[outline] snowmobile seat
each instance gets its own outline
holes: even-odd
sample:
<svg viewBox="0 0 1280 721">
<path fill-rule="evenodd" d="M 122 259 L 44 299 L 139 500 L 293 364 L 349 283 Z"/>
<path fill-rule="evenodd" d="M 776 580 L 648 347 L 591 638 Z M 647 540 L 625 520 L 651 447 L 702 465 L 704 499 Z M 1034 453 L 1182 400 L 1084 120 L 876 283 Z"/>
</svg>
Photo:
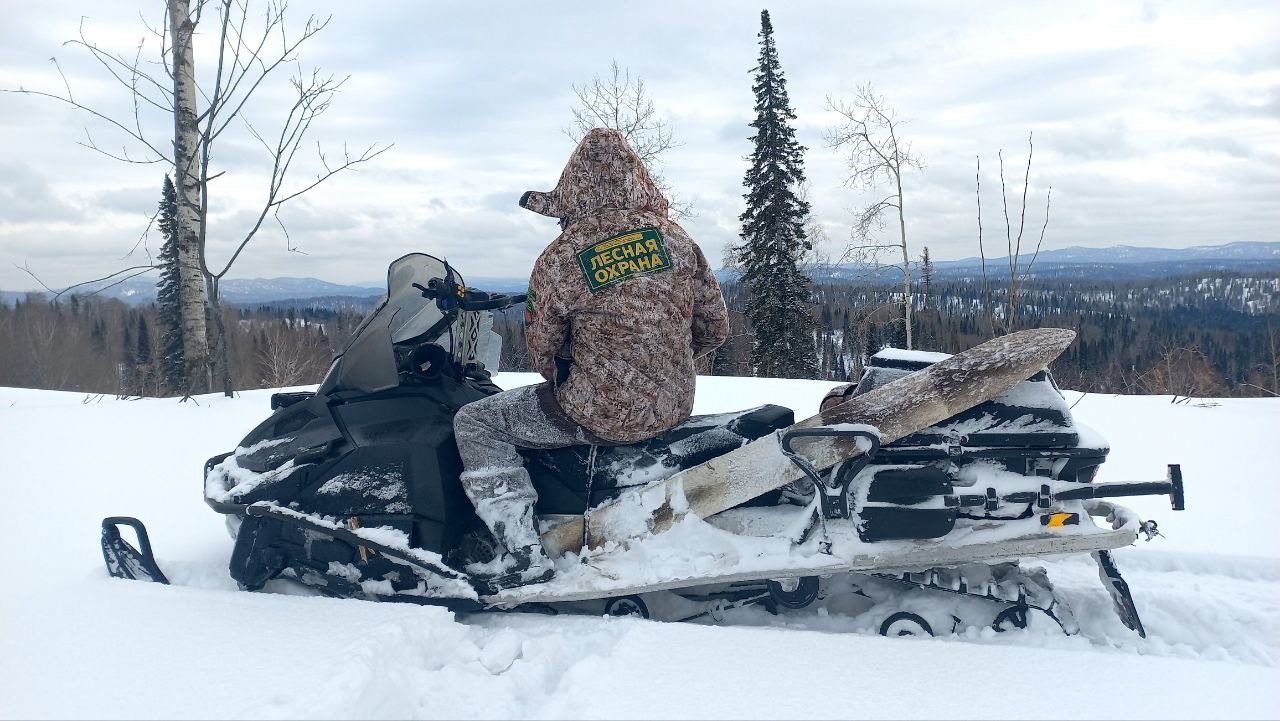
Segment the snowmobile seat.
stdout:
<svg viewBox="0 0 1280 721">
<path fill-rule="evenodd" d="M 691 417 L 684 423 L 647 441 L 631 445 L 597 446 L 593 464 L 590 446 L 575 446 L 551 450 L 527 451 L 528 468 L 539 497 L 536 511 L 541 514 L 581 514 L 584 509 L 616 495 L 626 488 L 659 480 L 733 450 L 748 442 L 794 424 L 794 413 L 790 408 L 767 404 L 748 410 L 721 414 Z"/>
</svg>

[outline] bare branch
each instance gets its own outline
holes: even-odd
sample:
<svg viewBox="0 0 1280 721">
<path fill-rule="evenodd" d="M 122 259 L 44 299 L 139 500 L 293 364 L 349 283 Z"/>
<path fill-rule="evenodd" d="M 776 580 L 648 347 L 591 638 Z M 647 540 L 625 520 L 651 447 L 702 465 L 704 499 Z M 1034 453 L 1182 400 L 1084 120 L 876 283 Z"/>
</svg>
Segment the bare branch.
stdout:
<svg viewBox="0 0 1280 721">
<path fill-rule="evenodd" d="M 639 76 L 633 77 L 628 69 L 619 65 L 616 59 L 611 61 L 609 77 L 594 76 L 590 82 L 581 86 L 570 84 L 578 104 L 571 109 L 573 117 L 573 125 L 562 131 L 576 143 L 592 128 L 603 127 L 619 130 L 641 159 L 662 192 L 670 201 L 672 215 L 684 220 L 693 216 L 692 204 L 673 196 L 669 185 L 659 170 L 661 158 L 668 150 L 680 146 L 666 120 L 659 116 L 643 79 Z"/>
<path fill-rule="evenodd" d="M 1016 273 L 1018 261 L 1021 253 L 1021 243 L 1025 226 L 1026 201 L 1029 184 L 1029 176 L 1032 160 L 1033 146 L 1031 141 L 1032 137 L 1030 133 L 1028 138 L 1029 150 L 1028 158 L 1024 178 L 1024 189 L 1023 189 L 1019 231 L 1015 248 L 1017 252 L 1012 257 L 1014 272 Z"/>
<path fill-rule="evenodd" d="M 1032 257 L 1025 269 L 1020 288 L 1025 285 L 1025 281 L 1030 276 L 1036 260 L 1041 249 L 1045 233 L 1049 219 L 1050 204 L 1051 200 L 1052 186 L 1049 186 L 1046 196 L 1046 205 L 1044 223 Z"/>
<path fill-rule="evenodd" d="M 163 112 L 172 112 L 172 91 L 141 70 L 141 54 L 145 44 L 145 37 L 136 47 L 135 58 L 132 63 L 128 62 L 121 56 L 104 51 L 86 37 L 84 25 L 86 18 L 82 17 L 78 32 L 80 38 L 67 41 L 62 44 L 82 47 L 119 83 L 140 99 L 145 101 Z M 163 101 L 158 101 L 143 93 L 138 87 L 138 80 L 143 80 L 159 93 Z M 122 71 L 130 76 L 128 80 L 121 75 Z"/>
<path fill-rule="evenodd" d="M 907 244 L 902 173 L 904 168 L 923 168 L 923 161 L 911 153 L 909 144 L 899 138 L 897 113 L 889 108 L 884 98 L 869 85 L 865 84 L 858 87 L 855 98 L 849 102 L 827 98 L 827 108 L 843 117 L 842 123 L 826 132 L 826 139 L 830 148 L 847 151 L 845 184 L 850 187 L 875 187 L 882 179 L 892 186 L 891 194 L 882 199 L 868 204 L 857 215 L 851 234 L 851 243 L 865 243 L 873 233 L 884 228 L 886 213 L 893 212 L 897 219 L 898 241 L 892 246 L 901 251 L 902 295 L 903 320 L 907 347 L 913 348 L 911 321 L 912 305 L 910 254 Z"/>
<path fill-rule="evenodd" d="M 983 307 L 986 315 L 990 317 L 990 298 L 983 235 L 981 207 L 980 180 L 980 156 L 976 156 L 977 166 L 975 175 L 977 207 L 978 237 L 981 262 Z"/>
<path fill-rule="evenodd" d="M 579 104 L 573 108 L 574 126 L 564 131 L 572 140 L 579 141 L 587 131 L 596 127 L 606 127 L 620 130 L 647 166 L 653 165 L 664 152 L 678 145 L 669 126 L 663 118 L 657 116 L 653 100 L 647 94 L 644 79 L 637 77 L 633 80 L 629 70 L 621 67 L 614 59 L 610 66 L 610 77 L 605 80 L 596 75 L 588 85 L 570 85 Z"/>
<path fill-rule="evenodd" d="M 122 260 L 131 256 L 138 248 L 140 244 L 147 256 L 148 264 L 154 265 L 149 249 L 145 244 L 145 241 L 149 235 L 151 229 L 154 225 L 161 212 L 158 208 L 155 212 L 149 215 L 147 224 L 140 234 L 138 239 L 130 250 L 121 257 Z"/>
<path fill-rule="evenodd" d="M 332 177 L 361 163 L 368 162 L 390 149 L 394 143 L 378 149 L 376 144 L 368 147 L 358 157 L 353 157 L 344 149 L 344 162 L 340 165 L 329 167 L 313 181 L 304 187 L 283 197 L 276 198 L 274 194 L 270 196 L 254 225 L 244 237 L 231 257 L 220 271 L 212 275 L 221 278 L 228 272 L 235 261 L 257 232 L 268 211 L 281 205 L 317 187 Z M 281 181 L 284 175 L 279 175 Z"/>
<path fill-rule="evenodd" d="M 257 62 L 260 67 L 257 77 L 239 99 L 220 125 L 211 133 L 210 138 L 216 138 L 234 118 L 238 115 L 266 77 L 281 64 L 292 61 L 292 53 L 304 42 L 325 28 L 333 18 L 329 16 L 322 21 L 317 21 L 314 15 L 308 18 L 303 35 L 296 42 L 289 43 L 285 37 L 283 27 L 281 27 L 282 51 L 269 65 L 261 61 L 261 51 L 272 28 L 281 26 L 285 5 L 281 4 L 277 15 L 268 24 L 268 29 L 263 36 L 263 40 L 251 54 L 251 62 Z M 228 102 L 234 97 L 245 74 L 243 72 L 225 94 Z"/>
<path fill-rule="evenodd" d="M 1275 397 L 1280 397 L 1280 393 L 1277 393 L 1273 391 L 1251 383 L 1246 382 L 1242 382 L 1238 385 L 1254 388 L 1258 390 Z"/>
<path fill-rule="evenodd" d="M 1024 173 L 1024 183 L 1018 233 L 1015 241 L 1009 217 L 1007 187 L 1004 175 L 1003 150 L 998 151 L 1002 206 L 1006 230 L 1007 260 L 1009 271 L 1006 293 L 1008 312 L 1002 315 L 1001 325 L 1006 333 L 1016 329 L 1018 314 L 1026 282 L 1030 278 L 1042 247 L 1047 227 L 1051 205 L 1051 185 L 1046 196 L 1045 217 L 1033 254 L 1025 267 L 1021 267 L 1022 260 L 1021 249 L 1025 231 L 1026 203 L 1029 191 L 1029 179 L 1033 158 L 1033 135 L 1029 134 L 1028 139 L 1029 150 L 1027 163 Z M 984 305 L 989 306 L 989 288 L 985 271 L 985 253 L 982 231 L 980 181 L 980 157 L 978 163 L 979 172 L 976 177 L 979 233 L 979 247 L 983 263 Z M 994 311 L 987 311 L 992 319 L 993 333 L 996 325 Z"/>
<path fill-rule="evenodd" d="M 74 102 L 69 82 L 64 73 L 56 57 L 52 57 L 48 60 L 54 65 L 62 80 L 63 80 L 66 91 L 66 97 Z"/>
<path fill-rule="evenodd" d="M 286 250 L 289 252 L 294 252 L 305 255 L 308 254 L 292 244 L 290 235 L 285 224 L 279 215 L 280 207 L 278 205 L 272 215 L 285 237 L 286 243 Z"/>
<path fill-rule="evenodd" d="M 89 296 L 95 295 L 126 281 L 155 269 L 159 266 L 152 265 L 141 265 L 123 269 L 102 277 L 70 285 L 60 291 L 56 291 L 45 283 L 25 264 L 21 266 L 13 265 L 28 274 L 48 292 L 53 294 L 52 299 L 56 299 L 74 289 L 94 283 L 102 282 L 122 275 L 130 274 L 108 285 L 85 294 Z"/>
<path fill-rule="evenodd" d="M 1012 241 L 1011 225 L 1009 220 L 1007 198 L 1007 187 L 1004 179 L 1002 149 L 998 153 L 1003 208 L 1006 225 L 1007 255 L 1007 260 L 1009 268 L 1009 290 L 1010 316 L 1006 321 L 1007 325 L 1013 323 L 1013 316 L 1016 306 L 1016 278 L 1014 274 L 1014 257 Z"/>
<path fill-rule="evenodd" d="M 272 202 L 272 206 L 279 206 L 300 195 L 313 189 L 337 174 L 358 164 L 370 161 L 393 147 L 393 143 L 378 149 L 376 144 L 372 144 L 362 152 L 359 156 L 351 157 L 344 147 L 344 161 L 341 165 L 330 168 L 326 167 L 326 172 L 317 176 L 315 180 L 306 186 Z"/>
<path fill-rule="evenodd" d="M 170 61 L 170 57 L 171 47 L 169 41 L 169 32 L 171 25 L 170 20 L 169 3 L 165 2 L 165 11 L 162 25 L 161 46 L 160 51 L 162 67 L 171 84 L 174 79 L 174 71 Z"/>
<path fill-rule="evenodd" d="M 141 143 L 149 150 L 162 159 L 166 159 L 166 155 L 158 150 L 144 137 L 117 121 L 93 109 L 74 101 L 71 97 L 65 97 L 41 91 L 30 90 L 20 88 L 16 90 L 6 89 L 0 89 L 0 93 L 14 93 L 49 98 L 64 103 L 89 114 L 114 126 L 123 132 Z"/>
<path fill-rule="evenodd" d="M 84 130 L 88 142 L 75 141 L 77 145 L 101 154 L 114 160 L 132 164 L 150 164 L 172 162 L 165 158 L 158 157 L 153 159 L 137 159 L 129 157 L 127 148 L 122 147 L 121 153 L 117 155 L 103 149 L 97 145 L 87 127 Z"/>
</svg>

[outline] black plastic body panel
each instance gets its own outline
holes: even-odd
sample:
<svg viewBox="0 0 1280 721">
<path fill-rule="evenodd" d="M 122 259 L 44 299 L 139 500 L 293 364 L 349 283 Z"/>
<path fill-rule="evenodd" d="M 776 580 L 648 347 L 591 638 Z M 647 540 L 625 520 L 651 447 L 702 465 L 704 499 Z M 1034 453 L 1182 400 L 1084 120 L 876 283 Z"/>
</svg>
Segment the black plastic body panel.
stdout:
<svg viewBox="0 0 1280 721">
<path fill-rule="evenodd" d="M 625 489 L 668 476 L 734 450 L 748 441 L 760 438 L 794 423 L 794 413 L 789 408 L 766 404 L 750 410 L 731 413 L 692 417 L 682 424 L 648 441 L 631 445 L 597 447 L 593 467 L 590 446 L 574 446 L 560 449 L 525 452 L 530 474 L 538 493 L 537 511 L 542 514 L 581 514 L 587 508 L 619 494 Z"/>
<path fill-rule="evenodd" d="M 290 396 L 286 403 L 246 436 L 235 453 L 239 467 L 267 476 L 253 488 L 235 498 L 209 504 L 223 511 L 263 500 L 332 518 L 358 517 L 366 526 L 376 517 L 380 524 L 404 528 L 414 546 L 446 555 L 460 546 L 463 535 L 481 525 L 458 480 L 462 467 L 453 432 L 453 417 L 461 406 L 500 391 L 488 378 L 458 378 L 444 372 L 425 380 L 374 393 L 342 391 Z M 588 505 L 620 493 L 624 488 L 675 473 L 793 423 L 794 415 L 789 408 L 767 405 L 749 411 L 697 417 L 649 441 L 634 445 L 596 447 L 594 474 L 590 473 L 590 446 L 577 446 L 547 451 L 522 451 L 539 497 L 537 511 L 542 514 L 581 514 Z M 632 471 L 621 476 L 614 472 L 624 466 Z M 222 460 L 211 459 L 207 469 Z"/>
</svg>

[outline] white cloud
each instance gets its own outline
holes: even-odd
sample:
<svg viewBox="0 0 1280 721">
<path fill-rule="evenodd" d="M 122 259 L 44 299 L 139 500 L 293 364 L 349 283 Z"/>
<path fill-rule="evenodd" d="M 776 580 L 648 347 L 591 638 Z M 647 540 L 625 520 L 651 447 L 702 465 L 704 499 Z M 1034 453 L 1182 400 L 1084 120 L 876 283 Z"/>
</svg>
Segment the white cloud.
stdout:
<svg viewBox="0 0 1280 721">
<path fill-rule="evenodd" d="M 848 96 L 859 82 L 872 81 L 909 122 L 905 129 L 929 165 L 907 179 L 910 234 L 941 260 L 975 254 L 974 157 L 981 154 L 986 177 L 1002 147 L 1008 160 L 1024 157 L 1026 135 L 1036 132 L 1033 190 L 1055 187 L 1047 246 L 1147 242 L 1170 246 L 1276 238 L 1280 172 L 1280 6 L 1266 2 L 1214 6 L 1167 3 L 899 3 L 875 5 L 813 0 L 792 2 L 771 11 L 806 158 L 814 209 L 834 246 L 847 236 L 851 210 L 863 196 L 843 187 L 844 163 L 822 140 L 825 98 Z M 665 159 L 664 173 L 677 193 L 694 201 L 698 216 L 687 225 L 714 263 L 737 236 L 752 101 L 750 68 L 757 62 L 759 10 L 726 0 L 615 5 L 502 2 L 459 4 L 314 0 L 290 12 L 334 13 L 333 23 L 298 54 L 305 70 L 314 65 L 351 78 L 313 134 L 332 153 L 343 144 L 395 143 L 377 162 L 337 179 L 282 214 L 299 255 L 270 222 L 232 271 L 238 276 L 308 275 L 346 283 L 380 278 L 388 260 L 415 249 L 449 256 L 471 275 L 523 276 L 556 225 L 515 207 L 522 190 L 552 188 L 572 145 L 561 130 L 569 124 L 570 83 L 585 83 L 615 59 L 643 78 L 683 144 Z M 163 167 L 118 164 L 77 146 L 87 118 L 38 99 L 0 93 L 0 289 L 31 285 L 13 262 L 68 282 L 117 268 L 158 201 Z M 48 57 L 58 55 L 78 96 L 129 116 L 132 108 L 83 55 L 59 43 L 76 35 L 84 2 L 56 0 L 35 5 L 9 3 L 0 30 L 0 87 L 62 87 Z M 242 134 L 223 144 L 214 160 L 229 172 L 215 184 L 212 256 L 225 257 L 254 213 L 265 180 L 259 152 Z M 137 12 L 155 15 L 154 1 L 96 4 L 87 30 L 103 46 L 129 54 L 143 33 Z M 271 90 L 274 100 L 254 107 L 253 122 L 267 128 L 282 91 Z M 315 171 L 313 144 L 298 158 L 297 183 Z M 124 140 L 88 122 L 103 145 Z M 150 121 L 162 138 L 162 118 Z"/>
</svg>

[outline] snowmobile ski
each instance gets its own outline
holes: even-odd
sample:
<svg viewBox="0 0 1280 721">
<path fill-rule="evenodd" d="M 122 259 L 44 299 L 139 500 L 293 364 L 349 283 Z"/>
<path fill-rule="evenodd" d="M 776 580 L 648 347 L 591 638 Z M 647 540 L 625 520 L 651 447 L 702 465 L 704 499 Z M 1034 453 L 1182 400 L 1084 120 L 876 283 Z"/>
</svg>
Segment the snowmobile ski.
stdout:
<svg viewBox="0 0 1280 721">
<path fill-rule="evenodd" d="M 131 517 L 109 517 L 102 520 L 101 544 L 105 562 L 109 573 L 112 577 L 133 580 L 150 581 L 168 585 L 169 581 L 156 563 L 145 526 L 139 519 Z M 138 541 L 138 547 L 134 547 L 121 536 L 119 526 L 127 526 L 133 529 Z"/>
<path fill-rule="evenodd" d="M 432 583 L 431 596 L 456 598 L 460 600 L 476 599 L 476 592 L 467 574 L 451 568 L 431 552 L 406 546 L 398 548 L 383 542 L 380 536 L 386 536 L 386 529 L 375 528 L 347 527 L 332 519 L 321 519 L 270 503 L 260 502 L 245 507 L 248 518 L 265 519 L 343 541 L 355 546 L 366 562 L 370 553 L 380 554 L 411 567 L 419 578 Z M 230 568 L 234 579 L 249 587 L 260 587 L 280 569 L 261 569 L 261 564 L 249 558 L 240 559 L 233 555 Z M 266 544 L 279 543 L 277 534 L 266 534 Z M 250 533 L 249 529 L 242 528 L 240 534 Z"/>
<path fill-rule="evenodd" d="M 1123 624 L 1130 629 L 1134 631 L 1142 638 L 1146 638 L 1146 632 L 1140 618 L 1127 583 L 1122 577 L 1109 550 L 1099 550 L 1091 554 L 1099 568 L 1099 576 L 1102 581 L 1112 600 L 1115 611 Z"/>
</svg>

